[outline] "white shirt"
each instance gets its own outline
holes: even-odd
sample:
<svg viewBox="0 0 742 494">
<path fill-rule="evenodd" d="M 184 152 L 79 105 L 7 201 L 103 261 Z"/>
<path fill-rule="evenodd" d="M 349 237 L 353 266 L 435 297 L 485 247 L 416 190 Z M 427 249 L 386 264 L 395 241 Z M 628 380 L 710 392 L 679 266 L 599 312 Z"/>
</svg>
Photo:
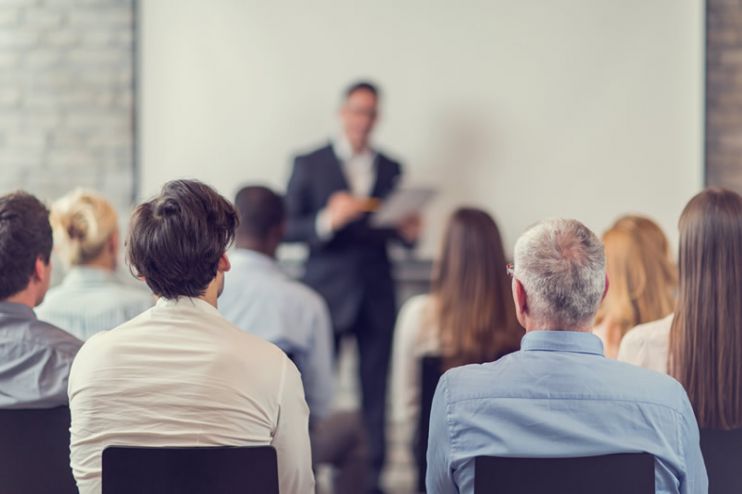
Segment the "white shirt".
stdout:
<svg viewBox="0 0 742 494">
<path fill-rule="evenodd" d="M 263 254 L 245 249 L 236 249 L 229 254 L 231 269 L 225 276 L 224 290 L 219 299 L 219 311 L 230 321 L 241 329 L 271 341 L 291 356 L 301 372 L 307 401 L 313 421 L 328 416 L 333 398 L 334 384 L 331 317 L 325 303 L 320 296 L 308 287 L 293 280 L 280 269 L 275 260 Z"/>
<path fill-rule="evenodd" d="M 350 144 L 345 136 L 340 135 L 333 143 L 333 150 L 340 163 L 342 171 L 348 185 L 350 194 L 360 198 L 370 197 L 377 178 L 375 165 L 376 153 L 369 147 L 359 153 L 354 153 Z M 329 216 L 324 208 L 317 216 L 315 227 L 320 238 L 326 240 L 332 237 L 333 232 Z"/>
<path fill-rule="evenodd" d="M 101 490 L 101 452 L 108 445 L 124 445 L 157 447 L 172 446 L 271 445 L 277 450 L 280 491 L 284 493 L 308 493 L 314 490 L 308 430 L 308 412 L 298 371 L 282 351 L 272 344 L 240 330 L 224 319 L 213 306 L 202 300 L 183 297 L 177 300 L 160 299 L 154 307 L 113 330 L 96 334 L 86 342 L 73 363 L 69 380 L 69 395 L 71 414 L 71 466 L 81 494 L 99 494 Z"/>
<path fill-rule="evenodd" d="M 634 364 L 649 369 L 668 374 L 669 337 L 674 314 L 668 316 L 659 320 L 639 325 L 627 332 L 621 342 L 618 354 L 618 360 Z"/>
<path fill-rule="evenodd" d="M 420 364 L 421 358 L 426 355 L 435 355 L 440 353 L 440 345 L 438 327 L 433 322 L 432 312 L 433 300 L 430 295 L 419 295 L 409 299 L 400 310 L 395 328 L 392 363 L 392 411 L 394 419 L 401 424 L 406 434 L 413 431 L 418 419 L 421 387 Z"/>
</svg>

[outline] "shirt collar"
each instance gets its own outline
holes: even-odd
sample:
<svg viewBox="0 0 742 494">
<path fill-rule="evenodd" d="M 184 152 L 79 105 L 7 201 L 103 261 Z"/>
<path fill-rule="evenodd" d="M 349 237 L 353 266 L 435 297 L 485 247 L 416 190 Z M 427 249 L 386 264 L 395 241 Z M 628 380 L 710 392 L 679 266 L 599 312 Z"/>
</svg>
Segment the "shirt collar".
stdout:
<svg viewBox="0 0 742 494">
<path fill-rule="evenodd" d="M 236 264 L 244 264 L 248 265 L 253 269 L 262 269 L 279 270 L 277 263 L 274 259 L 262 253 L 250 249 L 240 248 L 234 248 L 227 256 Z"/>
<path fill-rule="evenodd" d="M 365 157 L 371 159 L 375 156 L 375 153 L 371 147 L 368 147 L 360 153 L 354 153 L 350 144 L 344 134 L 340 133 L 332 142 L 333 151 L 340 161 L 345 162 L 354 157 Z"/>
<path fill-rule="evenodd" d="M 189 309 L 193 309 L 213 315 L 217 315 L 221 317 L 219 312 L 216 307 L 213 306 L 204 300 L 196 298 L 182 296 L 175 299 L 168 299 L 161 297 L 157 300 L 156 305 L 157 308 L 171 308 L 176 310 Z"/>
<path fill-rule="evenodd" d="M 20 317 L 26 319 L 37 319 L 33 309 L 24 304 L 0 301 L 0 314 L 11 315 L 9 316 Z"/>
<path fill-rule="evenodd" d="M 62 283 L 65 285 L 83 285 L 93 283 L 104 283 L 114 281 L 114 274 L 103 269 L 83 266 L 77 266 L 70 269 L 70 270 L 66 275 Z"/>
<path fill-rule="evenodd" d="M 565 331 L 553 330 L 535 330 L 527 333 L 523 338 L 521 342 L 521 351 L 550 351 L 579 353 L 603 355 L 603 346 L 601 340 L 596 336 L 590 332 Z"/>
</svg>

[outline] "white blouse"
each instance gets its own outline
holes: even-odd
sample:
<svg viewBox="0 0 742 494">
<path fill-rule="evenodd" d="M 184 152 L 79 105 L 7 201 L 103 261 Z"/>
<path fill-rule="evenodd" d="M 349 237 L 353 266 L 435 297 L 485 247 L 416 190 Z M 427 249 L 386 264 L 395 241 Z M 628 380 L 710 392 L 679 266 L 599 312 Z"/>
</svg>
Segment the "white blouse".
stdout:
<svg viewBox="0 0 742 494">
<path fill-rule="evenodd" d="M 402 425 L 404 431 L 411 433 L 414 429 L 419 412 L 419 406 L 421 382 L 420 369 L 420 360 L 423 356 L 438 354 L 440 350 L 440 345 L 437 325 L 432 322 L 433 298 L 429 295 L 420 295 L 411 298 L 404 304 L 399 313 L 395 329 L 392 366 L 392 411 L 394 420 Z"/>
<path fill-rule="evenodd" d="M 659 320 L 639 325 L 627 332 L 621 342 L 617 359 L 626 362 L 663 373 L 668 373 L 669 337 L 674 314 Z"/>
</svg>

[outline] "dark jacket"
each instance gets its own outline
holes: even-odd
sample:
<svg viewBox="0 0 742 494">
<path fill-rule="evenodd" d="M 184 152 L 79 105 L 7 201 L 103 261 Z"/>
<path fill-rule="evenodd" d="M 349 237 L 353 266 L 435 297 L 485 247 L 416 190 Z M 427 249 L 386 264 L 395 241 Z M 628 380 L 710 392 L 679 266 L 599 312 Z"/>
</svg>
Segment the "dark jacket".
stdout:
<svg viewBox="0 0 742 494">
<path fill-rule="evenodd" d="M 320 293 L 328 304 L 336 331 L 348 330 L 356 321 L 363 299 L 379 325 L 393 325 L 395 316 L 395 295 L 387 249 L 388 241 L 399 238 L 394 230 L 372 228 L 369 223 L 371 215 L 366 215 L 335 232 L 330 240 L 324 241 L 319 238 L 316 231 L 316 216 L 325 206 L 333 193 L 349 189 L 342 167 L 330 144 L 308 154 L 296 157 L 286 193 L 286 203 L 288 216 L 286 242 L 306 242 L 310 248 L 303 281 Z M 401 174 L 400 164 L 377 152 L 375 162 L 376 180 L 371 193 L 372 197 L 383 199 L 393 190 Z"/>
</svg>

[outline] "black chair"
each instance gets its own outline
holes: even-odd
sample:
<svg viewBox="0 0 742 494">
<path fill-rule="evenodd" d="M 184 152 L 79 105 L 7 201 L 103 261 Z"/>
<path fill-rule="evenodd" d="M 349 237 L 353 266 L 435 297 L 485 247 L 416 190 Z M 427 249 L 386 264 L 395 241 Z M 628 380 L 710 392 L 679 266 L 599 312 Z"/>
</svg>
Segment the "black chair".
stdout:
<svg viewBox="0 0 742 494">
<path fill-rule="evenodd" d="M 739 494 L 742 490 L 742 468 L 740 468 L 740 459 L 742 459 L 742 428 L 730 430 L 718 430 L 704 429 L 700 431 L 700 443 L 709 480 L 709 494 Z"/>
<path fill-rule="evenodd" d="M 38 494 L 77 494 L 77 488 L 71 472 L 69 448 L 70 444 L 70 412 L 67 406 L 47 409 L 0 410 L 0 491 L 11 493 Z"/>
<path fill-rule="evenodd" d="M 564 458 L 521 458 L 499 457 L 476 457 L 475 462 L 475 494 L 552 494 L 556 493 L 585 494 L 655 494 L 655 476 L 654 457 L 647 453 L 623 453 L 599 456 Z"/>
<path fill-rule="evenodd" d="M 102 494 L 279 494 L 276 451 L 271 446 L 248 447 L 148 448 L 115 446 L 106 448 L 102 455 Z"/>
<path fill-rule="evenodd" d="M 418 492 L 425 492 L 425 481 L 427 466 L 426 458 L 429 432 L 429 424 L 433 398 L 438 382 L 442 375 L 442 360 L 440 356 L 425 356 L 420 360 L 421 372 L 420 409 L 415 438 L 415 454 L 418 470 Z"/>
</svg>

